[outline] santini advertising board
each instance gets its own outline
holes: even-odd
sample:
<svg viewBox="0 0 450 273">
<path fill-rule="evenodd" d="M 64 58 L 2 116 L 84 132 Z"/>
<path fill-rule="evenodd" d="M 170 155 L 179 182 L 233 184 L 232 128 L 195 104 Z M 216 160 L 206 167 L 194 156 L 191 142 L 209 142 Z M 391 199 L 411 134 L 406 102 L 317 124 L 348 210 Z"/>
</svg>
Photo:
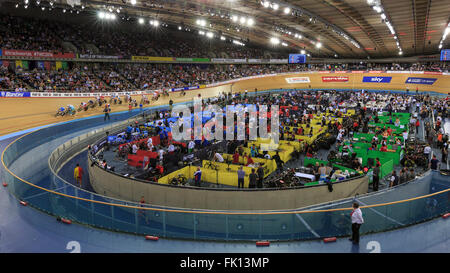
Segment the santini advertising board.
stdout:
<svg viewBox="0 0 450 273">
<path fill-rule="evenodd" d="M 363 82 L 368 83 L 390 83 L 392 79 L 392 77 L 363 77 Z"/>
<path fill-rule="evenodd" d="M 293 77 L 289 78 L 285 78 L 286 82 L 290 84 L 301 83 L 310 83 L 310 81 L 309 77 Z"/>
<path fill-rule="evenodd" d="M 434 82 L 438 79 L 434 78 L 424 78 L 412 77 L 408 77 L 408 78 L 405 82 L 405 83 L 410 84 L 423 84 L 430 85 L 434 84 Z"/>
</svg>

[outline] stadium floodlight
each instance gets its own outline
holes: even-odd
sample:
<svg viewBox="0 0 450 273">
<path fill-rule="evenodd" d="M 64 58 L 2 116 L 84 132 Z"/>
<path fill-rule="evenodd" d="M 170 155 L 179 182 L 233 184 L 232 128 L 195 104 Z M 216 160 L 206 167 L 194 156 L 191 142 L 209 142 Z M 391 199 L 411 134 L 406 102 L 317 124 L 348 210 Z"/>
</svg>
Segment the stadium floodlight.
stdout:
<svg viewBox="0 0 450 273">
<path fill-rule="evenodd" d="M 221 36 L 220 39 L 224 41 L 227 39 L 223 36 Z"/>
<path fill-rule="evenodd" d="M 160 23 L 158 20 L 154 20 L 154 26 L 157 27 L 161 24 Z"/>
<path fill-rule="evenodd" d="M 382 9 L 380 6 L 373 6 L 373 8 L 377 13 L 381 13 Z"/>
<path fill-rule="evenodd" d="M 136 0 L 132 0 L 129 2 L 133 5 L 136 5 L 137 1 Z"/>
<path fill-rule="evenodd" d="M 205 32 L 203 31 L 199 31 L 200 36 L 201 35 L 205 35 Z"/>
<path fill-rule="evenodd" d="M 144 24 L 144 19 L 143 18 L 139 18 L 138 20 L 139 24 Z"/>
<path fill-rule="evenodd" d="M 386 15 L 383 13 L 380 15 L 383 20 L 387 19 L 386 18 Z"/>
<path fill-rule="evenodd" d="M 241 17 L 240 19 L 240 23 L 243 24 L 245 24 L 246 20 L 246 18 L 245 17 Z"/>
<path fill-rule="evenodd" d="M 27 4 L 29 3 L 29 0 L 25 0 L 24 3 Z"/>
<path fill-rule="evenodd" d="M 66 11 L 66 9 L 63 9 L 63 13 L 67 12 Z"/>
<path fill-rule="evenodd" d="M 305 54 L 307 52 L 305 50 L 301 50 L 300 52 L 301 54 Z"/>
<path fill-rule="evenodd" d="M 372 5 L 374 1 L 375 0 L 367 0 L 367 3 L 370 5 Z"/>
<path fill-rule="evenodd" d="M 28 7 L 28 5 L 25 5 L 24 8 L 27 9 Z"/>
<path fill-rule="evenodd" d="M 272 7 L 274 10 L 278 10 L 279 6 L 277 3 L 273 3 L 272 6 Z"/>
<path fill-rule="evenodd" d="M 322 47 L 322 43 L 321 42 L 317 42 L 316 45 L 317 48 L 321 48 Z"/>
<path fill-rule="evenodd" d="M 443 48 L 442 47 L 442 44 L 439 44 L 439 49 Z"/>
<path fill-rule="evenodd" d="M 104 12 L 100 11 L 99 13 L 98 11 L 98 16 L 101 20 L 102 19 L 106 18 L 106 14 Z M 64 8 L 63 12 L 65 13 L 66 10 Z"/>
<path fill-rule="evenodd" d="M 238 20 L 238 16 L 237 15 L 233 15 L 231 18 L 233 22 L 237 22 Z"/>
<path fill-rule="evenodd" d="M 280 43 L 280 40 L 278 38 L 272 37 L 270 40 L 271 44 L 272 44 L 276 45 Z"/>
<path fill-rule="evenodd" d="M 254 20 L 251 18 L 250 17 L 247 21 L 247 25 L 252 26 L 254 25 Z"/>
<path fill-rule="evenodd" d="M 262 4 L 265 8 L 268 8 L 270 6 L 270 2 L 268 1 L 263 1 Z"/>
<path fill-rule="evenodd" d="M 291 10 L 289 7 L 285 7 L 284 9 L 284 13 L 286 14 L 289 14 Z"/>
<path fill-rule="evenodd" d="M 182 27 L 180 26 L 178 26 L 178 30 L 182 30 Z"/>
<path fill-rule="evenodd" d="M 400 50 L 399 55 L 402 55 L 404 53 L 401 51 Z"/>
<path fill-rule="evenodd" d="M 288 44 L 283 42 L 280 44 L 283 46 L 288 46 Z"/>
<path fill-rule="evenodd" d="M 206 26 L 206 21 L 203 19 L 197 19 L 196 22 L 196 24 L 202 26 Z"/>
<path fill-rule="evenodd" d="M 214 36 L 215 35 L 211 32 L 207 32 L 206 35 L 208 38 L 213 38 Z"/>
</svg>

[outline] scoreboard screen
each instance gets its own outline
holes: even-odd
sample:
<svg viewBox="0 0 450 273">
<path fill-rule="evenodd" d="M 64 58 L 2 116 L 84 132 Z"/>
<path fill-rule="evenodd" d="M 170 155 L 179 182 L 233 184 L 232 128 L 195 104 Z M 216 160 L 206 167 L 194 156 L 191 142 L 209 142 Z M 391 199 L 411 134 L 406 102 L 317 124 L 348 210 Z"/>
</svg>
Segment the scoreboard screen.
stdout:
<svg viewBox="0 0 450 273">
<path fill-rule="evenodd" d="M 440 61 L 450 61 L 450 49 L 443 49 L 442 51 L 441 49 L 441 54 Z"/>
<path fill-rule="evenodd" d="M 295 64 L 306 63 L 306 55 L 304 54 L 289 54 L 289 63 L 291 64 Z"/>
</svg>

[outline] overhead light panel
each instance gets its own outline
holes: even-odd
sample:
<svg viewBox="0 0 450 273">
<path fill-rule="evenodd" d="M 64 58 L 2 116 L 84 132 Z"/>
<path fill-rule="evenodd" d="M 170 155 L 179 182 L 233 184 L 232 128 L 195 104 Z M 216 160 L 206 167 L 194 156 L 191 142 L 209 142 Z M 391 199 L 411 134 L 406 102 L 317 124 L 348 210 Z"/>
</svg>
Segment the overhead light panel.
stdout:
<svg viewBox="0 0 450 273">
<path fill-rule="evenodd" d="M 272 37 L 270 40 L 271 44 L 272 44 L 276 45 L 280 43 L 280 40 L 278 38 Z"/>
</svg>

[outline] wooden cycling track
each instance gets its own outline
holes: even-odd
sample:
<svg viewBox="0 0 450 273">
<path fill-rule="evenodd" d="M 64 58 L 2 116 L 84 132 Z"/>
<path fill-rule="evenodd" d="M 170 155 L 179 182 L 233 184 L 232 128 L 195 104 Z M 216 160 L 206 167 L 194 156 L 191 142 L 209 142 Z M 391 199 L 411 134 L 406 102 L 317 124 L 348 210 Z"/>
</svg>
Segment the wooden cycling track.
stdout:
<svg viewBox="0 0 450 273">
<path fill-rule="evenodd" d="M 390 74 L 382 73 L 378 74 L 370 73 L 333 73 L 329 74 L 317 73 L 293 73 L 287 74 L 239 81 L 232 84 L 226 84 L 214 87 L 187 91 L 185 96 L 181 97 L 179 92 L 172 92 L 169 97 L 161 97 L 157 102 L 151 102 L 150 106 L 162 105 L 167 104 L 171 98 L 175 103 L 190 100 L 199 94 L 204 98 L 215 97 L 221 92 L 243 92 L 247 90 L 251 93 L 256 87 L 258 91 L 281 88 L 285 89 L 292 88 L 307 88 L 354 89 L 358 88 L 369 89 L 400 90 L 404 91 L 407 87 L 414 92 L 417 86 L 420 91 L 433 91 L 447 94 L 450 86 L 450 77 L 442 75 L 404 74 Z M 87 102 L 88 98 L 36 98 L 0 98 L 0 136 L 19 131 L 31 128 L 78 118 L 102 114 L 102 109 L 98 107 L 87 111 L 78 112 L 75 116 L 55 117 L 54 115 L 59 107 L 71 104 L 76 107 L 83 101 Z M 412 77 L 433 78 L 439 79 L 432 85 L 417 85 L 405 84 L 406 79 L 410 76 Z M 381 77 L 392 77 L 391 83 L 362 83 L 362 76 Z M 286 78 L 291 78 L 294 77 L 305 77 L 311 82 L 305 83 L 298 83 L 292 84 L 287 82 Z M 325 82 L 323 77 L 347 77 L 347 82 Z M 112 112 L 124 111 L 128 109 L 128 104 L 121 105 L 111 105 Z M 139 102 L 141 96 L 137 95 L 133 97 Z"/>
</svg>

